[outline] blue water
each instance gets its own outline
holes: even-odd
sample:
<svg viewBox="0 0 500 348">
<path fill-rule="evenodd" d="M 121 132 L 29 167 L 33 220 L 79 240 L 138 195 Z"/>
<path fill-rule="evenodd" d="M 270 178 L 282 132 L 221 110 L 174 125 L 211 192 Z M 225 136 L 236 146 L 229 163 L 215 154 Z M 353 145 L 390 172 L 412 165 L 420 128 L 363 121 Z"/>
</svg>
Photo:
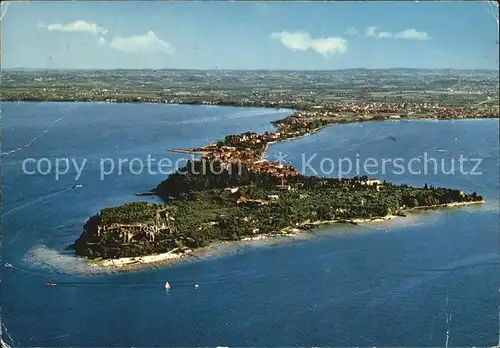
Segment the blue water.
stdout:
<svg viewBox="0 0 500 348">
<path fill-rule="evenodd" d="M 385 173 L 375 177 L 419 186 L 425 183 L 477 191 L 488 199 L 487 205 L 422 214 L 407 224 L 387 223 L 364 227 L 338 227 L 315 231 L 313 239 L 257 248 L 246 248 L 237 254 L 166 268 L 132 273 L 84 277 L 70 274 L 75 267 L 84 267 L 63 249 L 78 236 L 86 219 L 104 207 L 137 199 L 135 192 L 151 189 L 166 176 L 159 174 L 134 175 L 127 167 L 100 180 L 100 159 L 108 157 L 113 160 L 139 158 L 145 161 L 148 154 L 157 159 L 168 157 L 173 161 L 185 155 L 166 153 L 167 148 L 198 146 L 231 133 L 272 130 L 269 122 L 290 113 L 286 110 L 243 109 L 193 106 L 65 103 L 7 103 L 2 105 L 2 152 L 11 154 L 3 155 L 2 218 L 2 262 L 14 264 L 16 271 L 4 267 L 2 277 L 2 322 L 14 342 L 4 333 L 4 340 L 17 346 L 292 346 L 334 345 L 339 346 L 444 346 L 449 331 L 449 346 L 490 346 L 498 341 L 499 271 L 499 227 L 498 121 L 488 120 L 445 122 L 383 122 L 329 127 L 312 136 L 271 146 L 269 158 L 282 151 L 292 163 L 299 167 L 301 153 L 317 153 L 317 158 L 361 157 L 409 158 L 426 153 L 456 159 L 460 154 L 483 158 L 480 168 L 482 175 L 420 175 Z M 23 175 L 21 164 L 25 158 L 52 160 L 64 157 L 87 162 L 79 181 L 73 168 L 56 180 L 54 174 Z M 173 285 L 169 293 L 162 288 L 166 279 Z M 47 280 L 58 282 L 57 287 L 44 287 Z M 451 314 L 451 320 L 446 327 L 446 317 Z"/>
</svg>

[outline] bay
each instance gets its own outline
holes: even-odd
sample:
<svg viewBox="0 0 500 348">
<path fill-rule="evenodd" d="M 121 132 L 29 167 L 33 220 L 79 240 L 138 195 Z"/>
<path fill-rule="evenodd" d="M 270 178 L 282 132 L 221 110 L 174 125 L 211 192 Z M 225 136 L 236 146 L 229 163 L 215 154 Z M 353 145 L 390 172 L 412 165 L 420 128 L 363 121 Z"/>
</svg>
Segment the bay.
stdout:
<svg viewBox="0 0 500 348">
<path fill-rule="evenodd" d="M 15 270 L 4 268 L 2 276 L 2 323 L 17 346 L 297 346 L 302 345 L 369 346 L 444 346 L 448 330 L 450 346 L 493 345 L 498 339 L 499 273 L 499 225 L 498 120 L 380 122 L 330 126 L 314 135 L 273 145 L 269 148 L 268 159 L 286 153 L 286 159 L 300 167 L 302 154 L 318 154 L 312 165 L 324 158 L 402 158 L 407 161 L 427 153 L 438 158 L 458 158 L 461 154 L 482 159 L 480 175 L 424 175 L 380 173 L 375 177 L 418 186 L 428 184 L 472 190 L 484 195 L 488 201 L 486 205 L 419 214 L 414 218 L 397 222 L 354 227 L 340 226 L 314 231 L 310 239 L 273 246 L 246 248 L 233 254 L 156 270 L 101 276 L 82 276 L 71 274 L 75 267 L 82 267 L 65 248 L 78 236 L 86 219 L 104 207 L 139 199 L 134 193 L 152 188 L 164 179 L 165 175 L 144 173 L 135 176 L 128 168 L 100 179 L 100 160 L 167 157 L 174 161 L 185 155 L 168 153 L 166 149 L 199 146 L 232 133 L 272 130 L 271 121 L 289 115 L 292 110 L 281 110 L 140 104 L 70 103 L 2 103 L 2 152 L 9 154 L 2 156 L 2 262 L 14 264 Z M 22 161 L 27 158 L 56 160 L 65 157 L 88 162 L 80 179 L 75 181 L 76 171 L 72 170 L 57 181 L 53 175 L 25 175 L 22 170 Z M 44 281 L 57 281 L 57 287 L 44 287 Z M 173 288 L 167 293 L 162 286 L 167 279 Z"/>
</svg>

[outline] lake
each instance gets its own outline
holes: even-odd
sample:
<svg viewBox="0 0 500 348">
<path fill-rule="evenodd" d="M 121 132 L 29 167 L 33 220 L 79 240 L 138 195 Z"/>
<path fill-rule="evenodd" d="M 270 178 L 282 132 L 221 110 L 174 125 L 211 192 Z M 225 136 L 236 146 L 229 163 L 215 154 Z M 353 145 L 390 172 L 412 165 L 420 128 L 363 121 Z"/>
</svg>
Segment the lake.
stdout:
<svg viewBox="0 0 500 348">
<path fill-rule="evenodd" d="M 166 174 L 139 172 L 137 166 L 149 156 L 175 161 L 187 156 L 166 151 L 170 148 L 196 147 L 233 133 L 272 131 L 271 121 L 291 114 L 292 110 L 141 104 L 69 103 L 3 103 L 2 263 L 11 263 L 16 269 L 2 268 L 2 324 L 6 342 L 15 346 L 371 346 L 444 346 L 448 335 L 448 346 L 490 346 L 498 342 L 499 288 L 499 161 L 498 120 L 424 121 L 393 121 L 330 126 L 311 136 L 272 145 L 267 155 L 270 159 L 285 153 L 286 160 L 301 168 L 302 154 L 315 155 L 306 171 L 319 167 L 323 158 L 401 158 L 407 161 L 427 154 L 445 162 L 463 155 L 481 159 L 480 175 L 394 173 L 393 169 L 373 176 L 398 183 L 454 187 L 484 195 L 488 204 L 421 214 L 410 219 L 364 226 L 337 226 L 312 232 L 308 240 L 292 241 L 278 245 L 246 248 L 234 253 L 187 264 L 139 272 L 89 276 L 73 275 L 74 270 L 87 267 L 64 249 L 78 237 L 86 220 L 102 208 L 135 200 L 158 202 L 156 198 L 134 196 L 135 192 L 149 190 L 165 178 Z M 65 157 L 80 165 L 86 161 L 77 182 L 78 169 L 71 167 L 56 180 L 54 172 L 46 169 Z M 116 168 L 102 179 L 100 159 L 105 158 Z M 27 159 L 26 171 L 35 172 L 37 160 L 45 174 L 23 174 L 22 163 Z M 134 166 L 124 165 L 120 173 L 116 165 L 120 159 L 134 162 Z M 167 279 L 173 287 L 167 293 L 162 286 Z M 44 287 L 45 281 L 56 281 L 57 287 Z M 338 176 L 334 170 L 327 175 Z"/>
</svg>

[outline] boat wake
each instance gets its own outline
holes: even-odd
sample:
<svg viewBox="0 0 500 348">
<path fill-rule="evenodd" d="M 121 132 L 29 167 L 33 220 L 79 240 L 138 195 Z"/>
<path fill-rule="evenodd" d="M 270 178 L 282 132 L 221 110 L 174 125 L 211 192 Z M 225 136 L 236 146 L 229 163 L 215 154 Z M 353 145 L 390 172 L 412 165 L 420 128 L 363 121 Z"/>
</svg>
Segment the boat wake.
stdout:
<svg viewBox="0 0 500 348">
<path fill-rule="evenodd" d="M 70 188 L 59 189 L 42 195 L 25 203 L 23 203 L 17 206 L 6 211 L 2 214 L 2 217 L 6 217 L 18 211 L 38 203 L 49 198 L 52 198 L 61 194 L 67 191 L 73 187 L 68 187 Z"/>
<path fill-rule="evenodd" d="M 27 143 L 24 145 L 12 150 L 6 152 L 2 152 L 0 155 L 5 156 L 21 151 L 25 148 L 27 148 L 31 146 L 34 142 L 48 132 L 56 123 L 60 121 L 64 117 L 60 117 L 57 119 L 48 126 L 44 131 L 33 138 Z"/>
<path fill-rule="evenodd" d="M 2 217 L 6 217 L 18 211 L 38 203 L 47 199 L 57 197 L 65 192 L 74 189 L 81 188 L 84 186 L 81 184 L 76 184 L 62 189 L 58 189 L 39 196 L 26 202 L 26 198 L 13 203 L 25 202 L 18 205 L 8 210 L 3 212 Z"/>
<path fill-rule="evenodd" d="M 18 344 L 12 337 L 10 334 L 10 333 L 4 324 L 2 322 L 1 326 L 2 330 L 1 329 L 2 337 L 2 347 L 9 348 Z M 8 340 L 8 341 L 11 344 L 9 345 L 6 341 Z M 7 340 L 4 340 L 4 336 L 6 339 Z"/>
</svg>

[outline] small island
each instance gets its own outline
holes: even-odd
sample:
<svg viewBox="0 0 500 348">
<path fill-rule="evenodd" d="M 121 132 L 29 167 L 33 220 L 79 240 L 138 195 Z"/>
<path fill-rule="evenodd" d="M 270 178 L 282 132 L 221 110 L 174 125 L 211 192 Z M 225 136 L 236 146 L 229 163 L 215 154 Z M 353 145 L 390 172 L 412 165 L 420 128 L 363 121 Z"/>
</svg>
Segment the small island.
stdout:
<svg viewBox="0 0 500 348">
<path fill-rule="evenodd" d="M 418 188 L 405 185 L 396 185 L 363 176 L 346 179 L 326 178 L 302 175 L 290 165 L 266 160 L 264 156 L 269 144 L 310 134 L 327 125 L 342 122 L 335 118 L 312 118 L 299 113 L 274 122 L 277 132 L 260 134 L 249 132 L 237 135 L 227 135 L 225 139 L 199 148 L 181 151 L 202 155 L 199 159 L 188 161 L 185 167 L 180 169 L 158 185 L 152 192 L 163 200 L 165 204 L 150 204 L 146 202 L 135 202 L 116 207 L 103 209 L 87 221 L 80 236 L 71 247 L 75 250 L 76 255 L 99 261 L 101 266 L 122 266 L 174 260 L 190 254 L 195 250 L 217 242 L 261 239 L 270 236 L 288 236 L 323 225 L 335 223 L 348 223 L 353 224 L 402 216 L 408 211 L 418 209 L 435 209 L 440 207 L 484 203 L 483 198 L 475 193 L 467 194 L 459 190 L 429 186 Z"/>
</svg>

